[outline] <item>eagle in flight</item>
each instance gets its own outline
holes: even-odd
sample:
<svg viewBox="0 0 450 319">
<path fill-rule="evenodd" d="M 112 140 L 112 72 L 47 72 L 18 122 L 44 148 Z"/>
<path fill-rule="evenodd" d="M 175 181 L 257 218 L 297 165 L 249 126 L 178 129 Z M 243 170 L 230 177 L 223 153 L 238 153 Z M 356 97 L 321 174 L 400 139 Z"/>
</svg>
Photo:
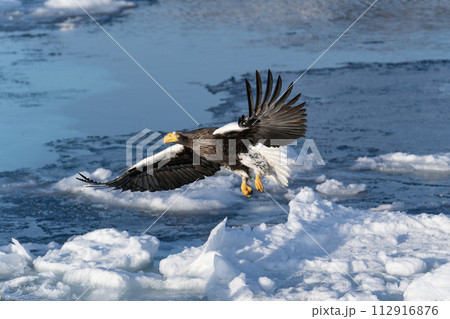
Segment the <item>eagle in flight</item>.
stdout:
<svg viewBox="0 0 450 319">
<path fill-rule="evenodd" d="M 208 127 L 187 132 L 177 131 L 165 135 L 163 143 L 176 143 L 153 156 L 147 157 L 127 169 L 124 174 L 110 181 L 103 183 L 91 180 L 80 173 L 80 180 L 89 184 L 117 189 L 143 192 L 148 191 L 152 192 L 176 189 L 204 178 L 213 175 L 223 167 L 236 174 L 242 178 L 241 189 L 244 196 L 248 197 L 252 196 L 252 188 L 247 184 L 254 174 L 255 189 L 262 192 L 264 190 L 261 175 L 284 187 L 288 186 L 289 169 L 287 165 L 280 160 L 281 154 L 280 146 L 287 145 L 301 137 L 305 137 L 306 125 L 305 102 L 295 105 L 302 94 L 299 94 L 287 101 L 293 88 L 293 82 L 289 85 L 288 89 L 280 96 L 282 85 L 281 77 L 279 75 L 272 95 L 273 77 L 269 69 L 264 98 L 260 73 L 256 70 L 256 94 L 254 99 L 250 83 L 245 79 L 249 112 L 248 116 L 242 115 L 237 122 L 233 122 L 220 127 Z"/>
</svg>

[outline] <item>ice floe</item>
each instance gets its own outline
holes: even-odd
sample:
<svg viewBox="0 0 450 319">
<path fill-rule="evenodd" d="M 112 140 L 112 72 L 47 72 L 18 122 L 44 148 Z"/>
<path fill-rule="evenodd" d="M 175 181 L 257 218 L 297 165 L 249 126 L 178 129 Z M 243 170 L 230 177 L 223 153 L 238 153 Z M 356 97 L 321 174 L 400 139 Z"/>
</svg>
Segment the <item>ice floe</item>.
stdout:
<svg viewBox="0 0 450 319">
<path fill-rule="evenodd" d="M 238 177 L 224 172 L 213 178 L 208 178 L 174 191 L 168 192 L 149 193 L 112 191 L 109 189 L 90 187 L 76 179 L 78 174 L 63 179 L 54 186 L 56 190 L 67 192 L 85 197 L 94 201 L 106 204 L 111 206 L 128 207 L 146 210 L 159 211 L 164 211 L 170 208 L 171 212 L 202 211 L 225 208 L 237 201 L 241 197 L 240 193 L 240 189 L 233 186 L 238 184 Z M 109 179 L 111 175 L 111 171 L 100 168 L 92 173 L 83 172 L 83 175 L 101 181 L 105 181 Z M 185 192 L 189 187 L 189 192 Z M 216 195 L 220 192 L 220 196 Z"/>
<path fill-rule="evenodd" d="M 399 257 L 397 258 L 393 258 L 386 261 L 385 267 L 388 274 L 402 276 L 410 276 L 419 273 L 425 272 L 427 268 L 426 262 L 420 258 L 410 257 Z"/>
<path fill-rule="evenodd" d="M 129 236 L 127 232 L 120 232 L 114 229 L 101 229 L 89 233 L 83 236 L 77 236 L 68 241 L 60 248 L 48 251 L 45 256 L 37 257 L 33 262 L 36 269 L 40 272 L 50 271 L 56 273 L 64 274 L 78 269 L 99 268 L 108 268 L 121 269 L 129 271 L 134 271 L 142 269 L 149 265 L 158 250 L 159 242 L 156 238 L 148 235 L 140 237 Z"/>
<path fill-rule="evenodd" d="M 363 184 L 350 184 L 346 186 L 341 182 L 334 179 L 327 179 L 322 183 L 316 186 L 316 190 L 321 193 L 327 195 L 342 196 L 355 195 L 364 191 L 367 185 Z"/>
<path fill-rule="evenodd" d="M 136 283 L 137 271 L 151 267 L 154 258 L 158 250 L 159 242 L 155 237 L 147 235 L 139 236 L 131 236 L 126 232 L 122 232 L 112 229 L 100 229 L 81 236 L 76 236 L 66 242 L 62 247 L 50 249 L 53 245 L 49 245 L 49 249 L 46 254 L 33 259 L 17 241 L 9 246 L 9 253 L 0 251 L 0 271 L 3 275 L 7 274 L 9 278 L 0 284 L 4 299 L 28 299 L 26 297 L 44 299 L 77 299 L 89 287 L 85 299 L 115 300 L 121 298 L 126 291 Z M 20 289 L 20 293 L 15 290 Z"/>
<path fill-rule="evenodd" d="M 399 211 L 403 209 L 404 209 L 405 205 L 403 202 L 394 202 L 390 204 L 382 204 L 376 207 L 370 208 L 371 211 Z"/>
<path fill-rule="evenodd" d="M 396 153 L 391 153 L 374 157 L 360 157 L 356 160 L 355 169 L 367 169 L 390 173 L 411 173 L 415 172 L 420 173 L 432 173 L 437 174 L 441 173 L 448 174 L 450 173 L 450 153 L 426 155 L 417 155 L 398 152 Z"/>
<path fill-rule="evenodd" d="M 0 285 L 3 297 L 11 299 L 76 299 L 89 289 L 81 298 L 90 300 L 147 299 L 272 300 L 402 300 L 450 300 L 448 285 L 450 253 L 448 242 L 450 235 L 450 218 L 444 215 L 410 215 L 400 212 L 359 210 L 339 205 L 322 198 L 310 188 L 304 186 L 289 203 L 289 215 L 286 222 L 270 226 L 263 223 L 255 227 L 231 228 L 227 226 L 227 219 L 222 220 L 211 232 L 208 239 L 201 245 L 190 246 L 188 242 L 178 242 L 176 252 L 164 250 L 157 252 L 159 243 L 155 237 L 147 235 L 140 238 L 114 229 L 102 229 L 70 238 L 62 247 L 49 247 L 44 255 L 34 257 L 17 242 L 0 249 L 0 270 L 3 276 Z"/>
<path fill-rule="evenodd" d="M 444 300 L 450 300 L 450 288 L 449 284 L 450 272 L 450 264 L 446 264 L 426 274 L 415 279 L 407 288 L 404 294 L 404 299 L 409 301 L 414 300 L 431 300 L 435 301 Z"/>
<path fill-rule="evenodd" d="M 29 264 L 32 259 L 30 254 L 18 241 L 13 238 L 12 241 L 13 243 L 2 249 L 0 249 L 0 279 L 3 279 L 23 274 L 28 269 Z"/>
<path fill-rule="evenodd" d="M 75 1 L 71 0 L 48 0 L 44 2 L 43 7 L 38 8 L 34 11 L 34 15 L 38 16 L 45 15 L 70 16 L 73 15 L 85 15 L 84 9 L 91 14 L 111 14 L 127 8 L 135 7 L 134 3 L 129 1 L 109 0 L 79 0 Z"/>
</svg>

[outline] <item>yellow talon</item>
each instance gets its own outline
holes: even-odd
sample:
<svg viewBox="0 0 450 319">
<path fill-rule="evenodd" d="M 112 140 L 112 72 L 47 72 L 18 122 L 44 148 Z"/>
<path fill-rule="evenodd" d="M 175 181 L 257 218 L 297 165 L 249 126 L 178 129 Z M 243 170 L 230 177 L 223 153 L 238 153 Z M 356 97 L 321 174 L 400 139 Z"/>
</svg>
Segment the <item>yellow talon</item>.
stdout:
<svg viewBox="0 0 450 319">
<path fill-rule="evenodd" d="M 261 180 L 259 175 L 257 174 L 256 173 L 255 181 L 255 185 L 256 189 L 260 191 L 261 192 L 265 191 L 264 190 L 264 187 Z"/>
<path fill-rule="evenodd" d="M 246 184 L 246 180 L 244 179 L 242 180 L 241 189 L 244 196 L 249 197 L 252 195 L 252 188 Z"/>
</svg>

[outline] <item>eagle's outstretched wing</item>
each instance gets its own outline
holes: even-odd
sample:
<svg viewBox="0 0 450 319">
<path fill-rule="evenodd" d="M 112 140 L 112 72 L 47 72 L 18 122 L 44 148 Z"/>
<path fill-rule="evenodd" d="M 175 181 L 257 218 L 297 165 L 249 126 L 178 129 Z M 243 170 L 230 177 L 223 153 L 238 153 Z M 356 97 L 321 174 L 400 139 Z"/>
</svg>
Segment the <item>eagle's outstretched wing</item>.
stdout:
<svg viewBox="0 0 450 319">
<path fill-rule="evenodd" d="M 148 191 L 152 192 L 164 190 L 171 190 L 215 174 L 220 169 L 220 165 L 200 157 L 200 164 L 194 164 L 192 149 L 176 144 L 150 157 L 144 159 L 130 168 L 122 175 L 108 182 L 103 183 L 94 181 L 80 174 L 81 178 L 77 179 L 95 186 L 110 187 L 116 189 L 120 189 L 123 191 Z"/>
<path fill-rule="evenodd" d="M 258 140 L 265 139 L 264 145 L 270 146 L 270 140 L 278 139 L 295 140 L 306 135 L 306 115 L 304 107 L 306 102 L 294 106 L 302 94 L 297 95 L 289 101 L 286 102 L 293 88 L 293 83 L 291 83 L 287 90 L 279 97 L 282 87 L 282 81 L 279 75 L 275 88 L 272 95 L 273 77 L 269 69 L 266 90 L 262 99 L 262 84 L 260 74 L 256 70 L 256 100 L 254 101 L 251 86 L 247 79 L 246 84 L 249 112 L 248 116 L 243 115 L 239 120 L 238 124 L 240 128 L 245 128 L 241 134 L 247 138 L 253 143 L 257 143 Z M 289 144 L 289 140 L 283 143 L 277 142 L 283 145 Z"/>
</svg>

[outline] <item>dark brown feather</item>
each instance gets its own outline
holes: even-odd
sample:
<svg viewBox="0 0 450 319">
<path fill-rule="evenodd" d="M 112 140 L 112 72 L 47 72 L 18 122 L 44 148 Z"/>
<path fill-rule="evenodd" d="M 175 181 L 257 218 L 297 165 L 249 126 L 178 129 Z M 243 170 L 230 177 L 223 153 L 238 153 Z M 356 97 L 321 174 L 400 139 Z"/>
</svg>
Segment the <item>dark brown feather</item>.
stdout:
<svg viewBox="0 0 450 319">
<path fill-rule="evenodd" d="M 103 183 L 94 181 L 81 174 L 79 180 L 95 186 L 111 187 L 115 189 L 135 191 L 148 191 L 152 192 L 164 190 L 169 190 L 178 188 L 182 186 L 215 174 L 220 168 L 220 164 L 206 160 L 205 158 L 200 157 L 200 165 L 194 165 L 193 158 L 193 153 L 192 149 L 185 147 L 183 151 L 178 154 L 162 167 L 158 167 L 158 163 L 154 163 L 151 168 L 141 169 L 132 168 L 122 175 L 111 181 Z"/>
<path fill-rule="evenodd" d="M 256 73 L 256 83 L 257 97 L 253 109 L 249 111 L 248 120 L 239 124 L 249 128 L 239 133 L 240 138 L 249 139 L 252 143 L 256 143 L 260 140 L 265 139 L 265 146 L 271 146 L 270 140 L 277 139 L 284 139 L 287 141 L 281 145 L 286 145 L 291 141 L 305 136 L 306 130 L 306 115 L 304 107 L 306 102 L 293 106 L 301 96 L 301 94 L 296 95 L 293 99 L 286 103 L 293 89 L 293 83 L 291 83 L 285 92 L 279 98 L 282 87 L 282 80 L 280 76 L 277 78 L 277 82 L 273 93 L 272 94 L 273 78 L 271 71 L 269 69 L 268 74 L 266 90 L 264 98 L 260 103 L 259 94 L 260 96 L 261 81 L 259 73 Z M 246 80 L 246 84 L 247 94 L 251 94 L 250 83 Z M 253 97 L 248 96 L 248 100 L 253 103 Z"/>
</svg>

